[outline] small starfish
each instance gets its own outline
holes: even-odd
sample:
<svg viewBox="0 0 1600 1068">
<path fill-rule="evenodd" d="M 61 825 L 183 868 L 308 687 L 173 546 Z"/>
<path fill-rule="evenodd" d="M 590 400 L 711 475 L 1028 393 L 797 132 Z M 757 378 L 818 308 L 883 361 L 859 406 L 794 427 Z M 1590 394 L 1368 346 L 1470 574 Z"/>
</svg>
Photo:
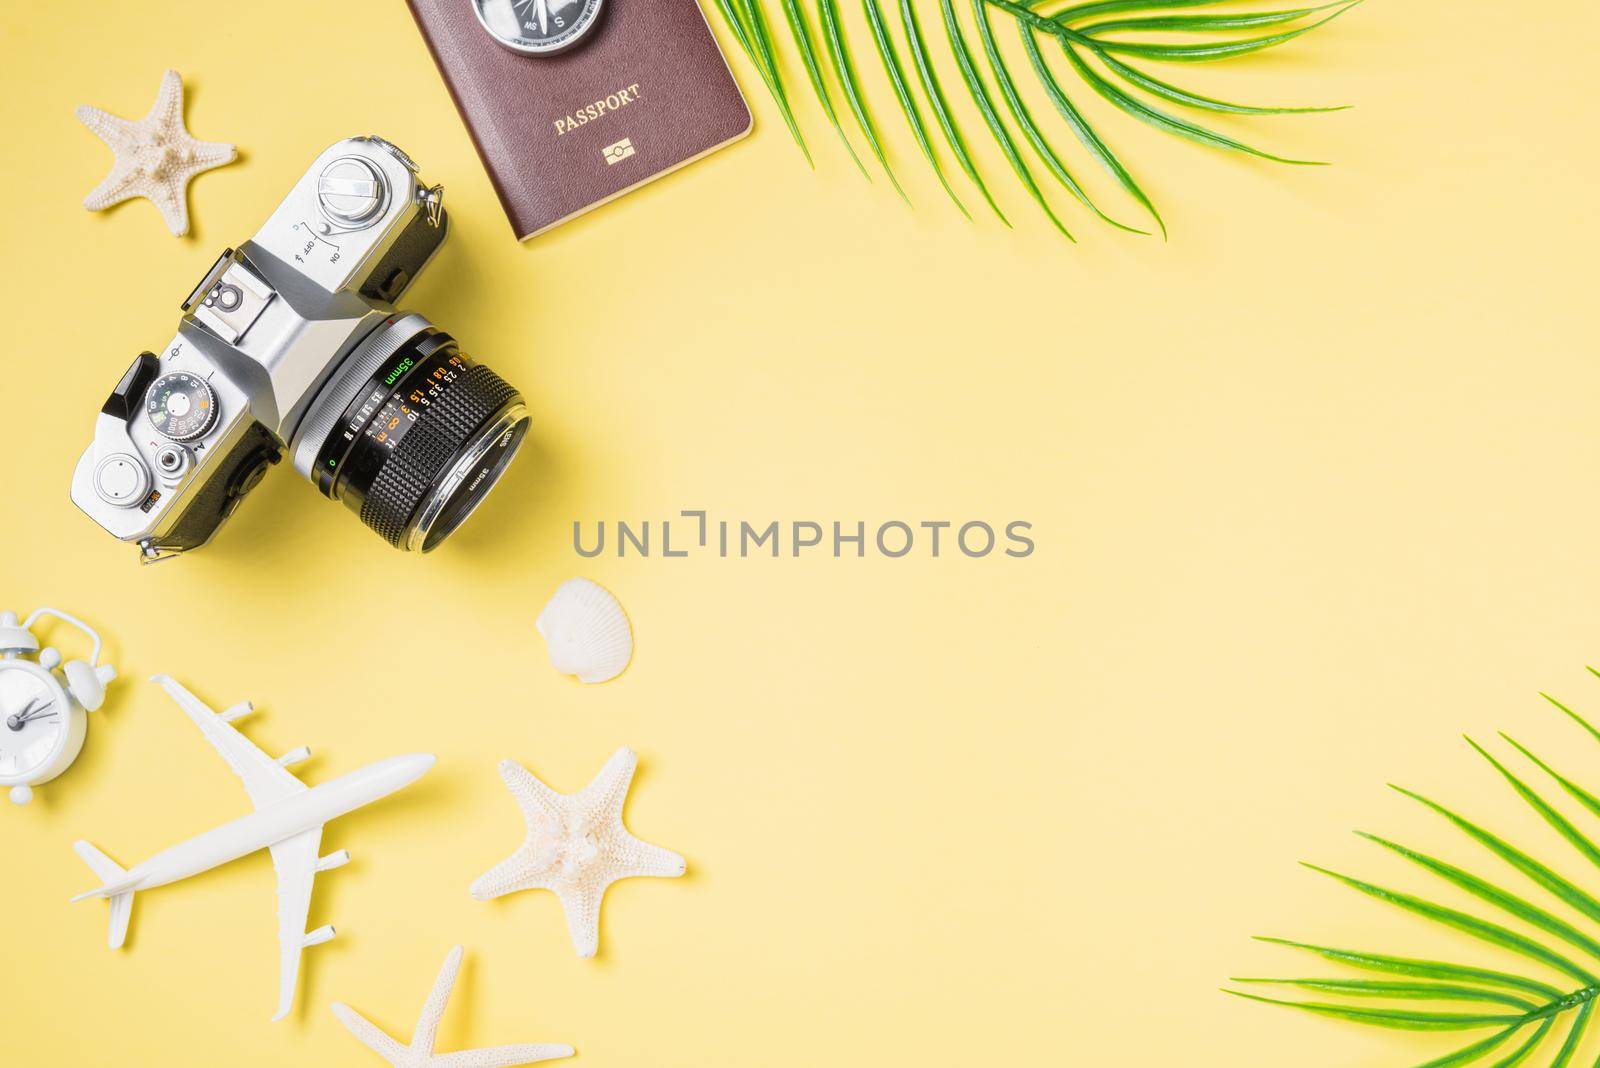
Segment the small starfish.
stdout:
<svg viewBox="0 0 1600 1068">
<path fill-rule="evenodd" d="M 111 148 L 117 157 L 105 180 L 86 197 L 83 205 L 94 212 L 141 195 L 156 204 L 173 235 L 182 236 L 188 232 L 187 185 L 198 173 L 233 162 L 237 154 L 232 144 L 200 141 L 190 135 L 183 124 L 183 91 L 181 78 L 174 69 L 164 73 L 156 101 L 144 119 L 130 121 L 86 105 L 76 108 L 76 117 Z"/>
<path fill-rule="evenodd" d="M 477 1049 L 447 1054 L 435 1054 L 432 1048 L 461 964 L 463 949 L 458 945 L 450 951 L 424 1007 L 409 1047 L 404 1046 L 346 1005 L 338 1002 L 332 1004 L 333 1012 L 353 1035 L 396 1068 L 506 1068 L 573 1056 L 572 1046 L 557 1044 L 527 1044 Z"/>
<path fill-rule="evenodd" d="M 678 877 L 687 870 L 682 856 L 635 838 L 623 825 L 622 812 L 638 756 L 626 746 L 617 751 L 591 783 L 579 793 L 568 795 L 555 792 L 513 760 L 503 761 L 498 769 L 522 811 L 529 830 L 525 842 L 513 855 L 478 879 L 471 887 L 473 898 L 487 900 L 524 889 L 548 889 L 558 894 L 579 957 L 593 957 L 597 951 L 600 906 L 606 888 L 620 879 L 637 876 Z"/>
</svg>

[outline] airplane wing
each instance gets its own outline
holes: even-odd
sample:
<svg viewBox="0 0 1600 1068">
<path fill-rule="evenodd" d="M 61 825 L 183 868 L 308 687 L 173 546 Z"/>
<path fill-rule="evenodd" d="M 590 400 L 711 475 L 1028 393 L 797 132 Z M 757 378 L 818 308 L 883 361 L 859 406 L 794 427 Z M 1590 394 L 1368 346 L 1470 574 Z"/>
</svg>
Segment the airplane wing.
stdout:
<svg viewBox="0 0 1600 1068">
<path fill-rule="evenodd" d="M 250 711 L 248 703 L 236 706 L 217 714 L 170 676 L 160 675 L 153 677 L 197 726 L 242 782 L 256 809 L 308 789 L 278 761 L 274 760 L 230 725 L 230 721 Z M 297 750 L 285 756 L 286 763 L 308 755 L 308 751 Z"/>
<path fill-rule="evenodd" d="M 278 883 L 278 912 L 281 959 L 279 1008 L 274 1020 L 286 1017 L 294 1001 L 303 948 L 331 940 L 335 933 L 330 925 L 307 933 L 305 929 L 315 875 L 348 862 L 349 852 L 341 850 L 325 858 L 318 858 L 322 831 L 320 825 L 269 847 Z M 237 705 L 218 714 L 169 676 L 154 677 L 196 725 L 239 778 L 257 810 L 309 789 L 284 767 L 310 755 L 303 747 L 276 761 L 230 725 L 230 721 L 250 711 L 249 704 Z"/>
<path fill-rule="evenodd" d="M 329 925 L 308 933 L 305 928 L 315 875 L 321 868 L 318 854 L 323 828 L 317 827 L 269 847 L 277 879 L 279 934 L 281 958 L 279 1008 L 273 1020 L 281 1019 L 288 1014 L 293 1004 L 303 948 L 330 940 L 336 932 Z"/>
</svg>

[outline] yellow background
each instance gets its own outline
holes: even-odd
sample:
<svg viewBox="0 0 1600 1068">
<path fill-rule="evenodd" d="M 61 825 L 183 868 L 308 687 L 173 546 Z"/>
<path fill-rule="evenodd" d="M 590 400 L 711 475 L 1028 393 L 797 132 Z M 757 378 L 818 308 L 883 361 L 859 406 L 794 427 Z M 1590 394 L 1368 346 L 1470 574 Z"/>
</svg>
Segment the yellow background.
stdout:
<svg viewBox="0 0 1600 1068">
<path fill-rule="evenodd" d="M 1051 192 L 1083 243 L 1067 245 L 1019 193 L 945 63 L 970 143 L 1017 228 L 960 219 L 916 157 L 851 4 L 857 57 L 916 211 L 858 177 L 789 68 L 819 165 L 808 171 L 742 56 L 733 63 L 758 119 L 752 139 L 525 246 L 516 243 L 409 16 L 401 3 L 5 5 L 0 120 L 7 142 L 0 270 L 6 314 L 0 603 L 21 611 L 52 603 L 102 625 L 123 673 L 79 763 L 25 809 L 0 809 L 0 1064 L 372 1064 L 327 1011 L 340 998 L 404 1036 L 449 945 L 470 950 L 440 1046 L 566 1040 L 594 1066 L 1381 1065 L 1419 1061 L 1448 1044 L 1271 1012 L 1217 994 L 1228 974 L 1319 970 L 1247 939 L 1255 932 L 1491 960 L 1294 866 L 1301 856 L 1371 875 L 1398 870 L 1345 831 L 1367 825 L 1466 860 L 1475 854 L 1382 783 L 1422 787 L 1561 856 L 1455 734 L 1512 728 L 1594 782 L 1600 756 L 1534 696 L 1543 687 L 1600 712 L 1600 684 L 1585 675 L 1600 587 L 1594 276 L 1593 8 L 1554 2 L 1512 28 L 1455 4 L 1372 2 L 1289 49 L 1227 67 L 1177 68 L 1186 85 L 1257 102 L 1353 102 L 1339 114 L 1224 123 L 1263 144 L 1337 164 L 1295 169 L 1208 152 L 1090 107 L 1169 218 L 1170 243 L 1111 232 Z M 135 353 L 171 337 L 178 303 L 222 247 L 245 239 L 327 143 L 370 130 L 396 141 L 447 187 L 455 234 L 407 299 L 525 391 L 536 421 L 526 452 L 471 525 L 435 556 L 402 557 L 280 468 L 203 553 L 145 569 L 68 502 L 68 479 L 101 399 Z M 408 792 L 329 827 L 325 849 L 351 848 L 352 866 L 319 879 L 310 924 L 337 923 L 339 939 L 308 952 L 299 1010 L 270 1026 L 277 970 L 272 872 L 264 855 L 140 898 L 128 951 L 106 950 L 103 906 L 65 901 L 94 882 L 68 846 L 86 836 L 125 864 L 246 810 L 239 784 L 146 676 L 173 672 L 214 703 L 258 702 L 244 731 L 272 753 L 310 743 L 314 782 L 393 753 L 430 749 L 441 764 Z M 686 879 L 625 882 L 607 895 L 598 960 L 575 959 L 552 894 L 474 903 L 466 886 L 521 841 L 523 826 L 493 767 L 512 756 L 563 791 L 580 788 L 621 743 L 641 752 L 630 826 L 690 859 Z M 665 519 L 689 507 L 734 520 L 1030 520 L 1039 548 L 1030 559 L 578 559 L 572 521 Z M 175 241 L 144 201 L 95 216 L 79 206 L 111 157 L 71 116 L 80 102 L 139 118 L 168 65 L 184 73 L 195 135 L 238 143 L 243 158 L 192 186 L 193 234 Z M 584 689 L 550 670 L 532 620 L 555 585 L 581 573 L 618 591 L 639 637 L 632 669 L 612 685 Z M 1079 171 L 1124 219 L 1137 215 L 1075 151 Z M 931 2 L 920 7 L 941 63 L 948 56 Z M 1031 96 L 1064 151 L 1072 139 Z"/>
</svg>

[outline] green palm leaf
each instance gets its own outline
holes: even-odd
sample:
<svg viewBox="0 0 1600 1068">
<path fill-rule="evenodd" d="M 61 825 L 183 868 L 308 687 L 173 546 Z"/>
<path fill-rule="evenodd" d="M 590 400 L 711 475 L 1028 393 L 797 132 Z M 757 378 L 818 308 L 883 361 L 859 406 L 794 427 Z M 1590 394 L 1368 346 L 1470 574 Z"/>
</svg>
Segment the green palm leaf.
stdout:
<svg viewBox="0 0 1600 1068">
<path fill-rule="evenodd" d="M 1399 787 L 1393 787 L 1399 792 L 1417 801 L 1443 816 L 1465 833 L 1489 849 L 1512 866 L 1578 911 L 1600 923 L 1600 903 L 1551 869 L 1505 841 L 1440 805 L 1420 795 Z"/>
<path fill-rule="evenodd" d="M 809 150 L 789 102 L 772 44 L 761 0 L 718 0 L 724 3 L 724 11 L 732 11 L 740 21 L 743 31 L 741 42 L 747 54 L 757 66 L 764 81 L 779 107 L 793 138 L 808 162 L 812 162 Z"/>
<path fill-rule="evenodd" d="M 782 0 L 786 20 L 801 56 L 814 92 L 829 122 L 845 146 L 850 157 L 862 175 L 870 181 L 870 177 L 842 127 L 820 69 L 809 28 L 796 0 Z"/>
<path fill-rule="evenodd" d="M 879 139 L 877 130 L 867 105 L 860 92 L 859 81 L 846 41 L 835 0 L 817 0 L 817 7 L 822 24 L 833 74 L 838 80 L 861 131 L 897 193 L 909 204 L 909 198 L 893 173 Z"/>
<path fill-rule="evenodd" d="M 941 185 L 963 215 L 970 219 L 971 215 L 949 184 L 935 154 L 926 132 L 921 115 L 905 79 L 898 53 L 890 37 L 877 0 L 861 0 L 879 54 L 898 99 L 902 111 L 923 155 L 935 173 Z"/>
<path fill-rule="evenodd" d="M 1115 106 L 1152 127 L 1212 147 L 1239 152 L 1282 163 L 1301 165 L 1321 165 L 1319 161 L 1296 160 L 1283 157 L 1255 148 L 1226 135 L 1208 129 L 1145 104 L 1093 70 L 1080 56 L 1070 40 L 1061 40 L 1061 47 L 1075 69 L 1090 87 Z"/>
<path fill-rule="evenodd" d="M 1431 809 L 1537 892 L 1582 918 L 1576 923 L 1486 876 L 1371 833 L 1361 837 L 1403 858 L 1473 899 L 1487 915 L 1476 915 L 1312 865 L 1305 865 L 1362 893 L 1424 919 L 1522 957 L 1536 972 L 1520 974 L 1465 964 L 1334 948 L 1274 938 L 1260 940 L 1314 955 L 1331 964 L 1398 977 L 1379 979 L 1337 977 L 1243 978 L 1230 981 L 1237 986 L 1267 986 L 1336 997 L 1338 1001 L 1281 999 L 1230 988 L 1227 992 L 1247 999 L 1374 1027 L 1441 1032 L 1487 1029 L 1494 1032 L 1425 1063 L 1421 1068 L 1446 1068 L 1491 1060 L 1497 1068 L 1533 1063 L 1559 1068 L 1570 1066 L 1591 1029 L 1596 1001 L 1600 999 L 1600 966 L 1578 960 L 1600 961 L 1600 900 L 1525 850 L 1427 797 L 1395 786 L 1400 793 Z M 1486 748 L 1468 739 L 1522 805 L 1543 820 L 1548 836 L 1600 868 L 1600 847 L 1555 805 Z M 1507 734 L 1504 741 L 1592 815 L 1600 815 L 1600 799 L 1561 774 Z M 1585 719 L 1552 697 L 1547 699 L 1596 739 L 1600 736 Z M 1372 999 L 1420 1003 L 1418 1008 L 1387 1008 L 1361 1004 Z M 1462 1011 L 1473 1004 L 1489 1011 Z"/>
<path fill-rule="evenodd" d="M 1102 49 L 1176 62 L 1206 62 L 1236 57 L 1278 46 L 1314 30 L 1359 4 L 1362 0 L 1355 0 L 1329 15 L 1309 25 L 1281 33 L 1249 39 L 1211 44 L 1156 44 L 1098 40 L 1094 42 Z M 1076 32 L 1087 34 L 1088 28 Z"/>
<path fill-rule="evenodd" d="M 1518 1032 L 1516 1028 L 1508 1028 L 1498 1034 L 1494 1034 L 1480 1042 L 1475 1042 L 1470 1046 L 1426 1063 L 1417 1068 L 1450 1068 L 1450 1065 L 1465 1065 L 1506 1044 L 1506 1039 Z"/>
<path fill-rule="evenodd" d="M 1555 830 L 1596 866 L 1600 866 L 1600 850 L 1541 797 L 1478 745 L 1469 738 L 1468 743 L 1495 768 L 1512 786 L 1521 797 Z"/>
<path fill-rule="evenodd" d="M 1509 1057 L 1499 1062 L 1500 1068 L 1512 1068 L 1516 1065 L 1522 1063 L 1533 1054 L 1552 1027 L 1555 1021 L 1553 1017 L 1546 1017 L 1529 1038 Z"/>
<path fill-rule="evenodd" d="M 1569 1063 L 1585 1033 L 1588 1022 L 1594 1007 L 1593 1001 L 1586 1001 L 1575 1016 L 1566 1041 L 1550 1064 L 1550 1068 L 1560 1068 Z"/>
<path fill-rule="evenodd" d="M 1308 951 L 1333 962 L 1364 970 L 1452 982 L 1459 982 L 1526 991 L 1548 1002 L 1559 998 L 1562 992 L 1555 986 L 1522 976 L 1488 969 L 1413 958 L 1407 958 L 1331 948 L 1258 935 L 1257 941 Z"/>
<path fill-rule="evenodd" d="M 1417 1068 L 1448 1068 L 1452 1066 L 1466 1064 L 1479 1059 L 1506 1042 L 1518 1028 L 1511 1028 L 1497 1034 L 1454 1053 L 1427 1062 Z"/>
<path fill-rule="evenodd" d="M 1217 0 L 1100 0 L 1100 2 L 1079 3 L 1058 12 L 1052 17 L 1063 24 L 1080 22 L 1084 19 L 1127 11 L 1136 11 L 1196 7 L 1212 5 Z M 1029 6 L 1044 6 L 1049 0 L 1031 0 Z"/>
<path fill-rule="evenodd" d="M 940 0 L 941 10 L 949 41 L 963 79 L 993 136 L 1019 180 L 1032 198 L 1060 232 L 1070 240 L 1076 240 L 1051 209 L 1001 121 L 978 73 L 951 0 Z"/>
<path fill-rule="evenodd" d="M 1510 995 L 1468 986 L 1456 986 L 1440 983 L 1409 983 L 1388 981 L 1328 979 L 1233 978 L 1233 983 L 1289 986 L 1326 993 L 1335 993 L 1353 997 L 1387 998 L 1407 1000 L 1480 1001 L 1508 1005 L 1525 1013 L 1538 1008 L 1535 1004 Z"/>
<path fill-rule="evenodd" d="M 1280 1000 L 1232 991 L 1226 991 L 1234 996 L 1263 1003 L 1296 1008 L 1305 1011 L 1371 1025 L 1396 1029 L 1425 1031 L 1440 1030 L 1465 1030 L 1496 1026 L 1505 1027 L 1523 1022 L 1524 1014 L 1483 1014 L 1437 1013 L 1379 1009 L 1364 1009 L 1336 1004 Z"/>
<path fill-rule="evenodd" d="M 1206 15 L 1144 16 L 1103 21 L 1077 27 L 1078 32 L 1091 36 L 1115 31 L 1160 32 L 1206 32 L 1225 29 L 1245 29 L 1294 22 L 1321 11 L 1348 5 L 1351 0 L 1339 0 L 1339 2 L 1298 9 L 1235 15 Z"/>
<path fill-rule="evenodd" d="M 1600 800 L 1583 788 L 1555 771 L 1509 736 L 1502 734 L 1503 738 L 1547 774 L 1551 776 L 1572 797 L 1594 814 L 1600 815 Z"/>
<path fill-rule="evenodd" d="M 1024 53 L 1040 90 L 1088 158 L 1109 172 L 1118 188 L 1167 232 L 1160 212 L 1103 136 L 1077 106 L 1038 47 L 1037 35 L 1055 38 L 1073 74 L 1094 93 L 1122 113 L 1166 134 L 1280 163 L 1313 163 L 1282 157 L 1150 105 L 1145 97 L 1203 111 L 1249 118 L 1335 111 L 1340 107 L 1281 107 L 1230 103 L 1171 84 L 1128 62 L 1128 58 L 1173 62 L 1227 61 L 1290 43 L 1355 7 L 1362 0 L 1342 0 L 1308 7 L 1187 13 L 1186 9 L 1224 6 L 1232 0 L 1092 0 L 1060 7 L 1060 0 L 971 0 L 978 41 L 1000 99 L 998 108 L 950 0 L 898 0 L 906 52 L 893 38 L 879 0 L 862 0 L 861 18 L 882 62 L 885 78 L 922 158 L 963 216 L 972 218 L 946 175 L 913 85 L 918 89 L 953 158 L 1001 220 L 1010 225 L 982 177 L 961 131 L 955 103 L 944 93 L 937 67 L 953 64 L 974 110 L 990 133 L 1020 186 L 1065 237 L 1073 237 L 1039 187 L 1001 113 L 1011 121 L 1053 179 L 1087 210 L 1112 227 L 1143 234 L 1104 212 L 1032 112 L 994 32 L 993 17 L 1008 17 L 1016 23 Z M 847 21 L 836 0 L 815 0 L 823 47 L 819 49 L 797 0 L 779 0 L 813 96 L 859 170 L 866 174 L 834 107 L 829 79 L 838 86 L 861 134 L 900 197 L 910 200 L 889 163 L 889 149 L 873 117 L 872 90 L 856 69 L 849 49 Z M 761 0 L 715 0 L 737 44 L 756 69 L 806 158 L 811 159 Z M 948 56 L 934 56 L 922 31 L 914 5 L 937 3 L 946 31 Z M 1173 33 L 1213 39 L 1178 43 L 1126 39 L 1120 34 Z M 1250 35 L 1248 31 L 1281 26 L 1278 32 Z"/>
<path fill-rule="evenodd" d="M 992 31 L 985 0 L 972 0 L 975 20 L 983 47 L 992 73 L 1013 119 L 1052 174 L 1082 203 L 1107 222 L 1121 229 L 1138 232 L 1108 217 L 1095 205 L 1066 168 L 1038 128 L 1020 95 L 999 50 Z"/>
<path fill-rule="evenodd" d="M 1282 107 L 1241 105 L 1227 102 L 1185 90 L 1157 78 L 1122 61 L 1107 52 L 1099 52 L 1098 57 L 1107 68 L 1125 81 L 1150 94 L 1189 107 L 1221 113 L 1250 115 L 1298 114 L 1346 110 L 1350 105 Z"/>
<path fill-rule="evenodd" d="M 1034 31 L 1030 26 L 1019 22 L 1018 28 L 1027 54 L 1036 74 L 1056 109 L 1092 156 L 1102 164 L 1118 181 L 1131 197 L 1146 209 L 1159 226 L 1164 238 L 1168 235 L 1165 222 L 1152 202 L 1118 158 L 1084 119 L 1060 85 L 1039 50 Z"/>
<path fill-rule="evenodd" d="M 1513 916 L 1530 926 L 1537 927 L 1581 950 L 1596 960 L 1600 960 L 1600 945 L 1573 926 L 1521 898 L 1459 868 L 1380 837 L 1362 832 L 1361 836 L 1410 860 L 1469 893 Z"/>
<path fill-rule="evenodd" d="M 964 171 L 980 191 L 991 208 L 1005 225 L 1010 226 L 1010 222 L 995 202 L 971 158 L 964 139 L 952 114 L 929 56 L 912 0 L 900 0 L 902 23 L 925 96 L 938 120 L 948 146 Z"/>
</svg>

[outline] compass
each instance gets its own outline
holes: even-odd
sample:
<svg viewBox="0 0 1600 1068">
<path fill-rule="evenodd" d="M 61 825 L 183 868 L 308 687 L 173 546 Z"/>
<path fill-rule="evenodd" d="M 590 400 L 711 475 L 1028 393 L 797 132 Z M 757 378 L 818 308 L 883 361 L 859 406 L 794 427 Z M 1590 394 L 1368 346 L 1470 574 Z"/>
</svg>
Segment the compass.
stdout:
<svg viewBox="0 0 1600 1068">
<path fill-rule="evenodd" d="M 579 43 L 596 24 L 602 8 L 602 0 L 472 0 L 473 9 L 484 28 L 496 41 L 508 48 L 528 54 L 547 55 L 562 51 Z"/>
</svg>

